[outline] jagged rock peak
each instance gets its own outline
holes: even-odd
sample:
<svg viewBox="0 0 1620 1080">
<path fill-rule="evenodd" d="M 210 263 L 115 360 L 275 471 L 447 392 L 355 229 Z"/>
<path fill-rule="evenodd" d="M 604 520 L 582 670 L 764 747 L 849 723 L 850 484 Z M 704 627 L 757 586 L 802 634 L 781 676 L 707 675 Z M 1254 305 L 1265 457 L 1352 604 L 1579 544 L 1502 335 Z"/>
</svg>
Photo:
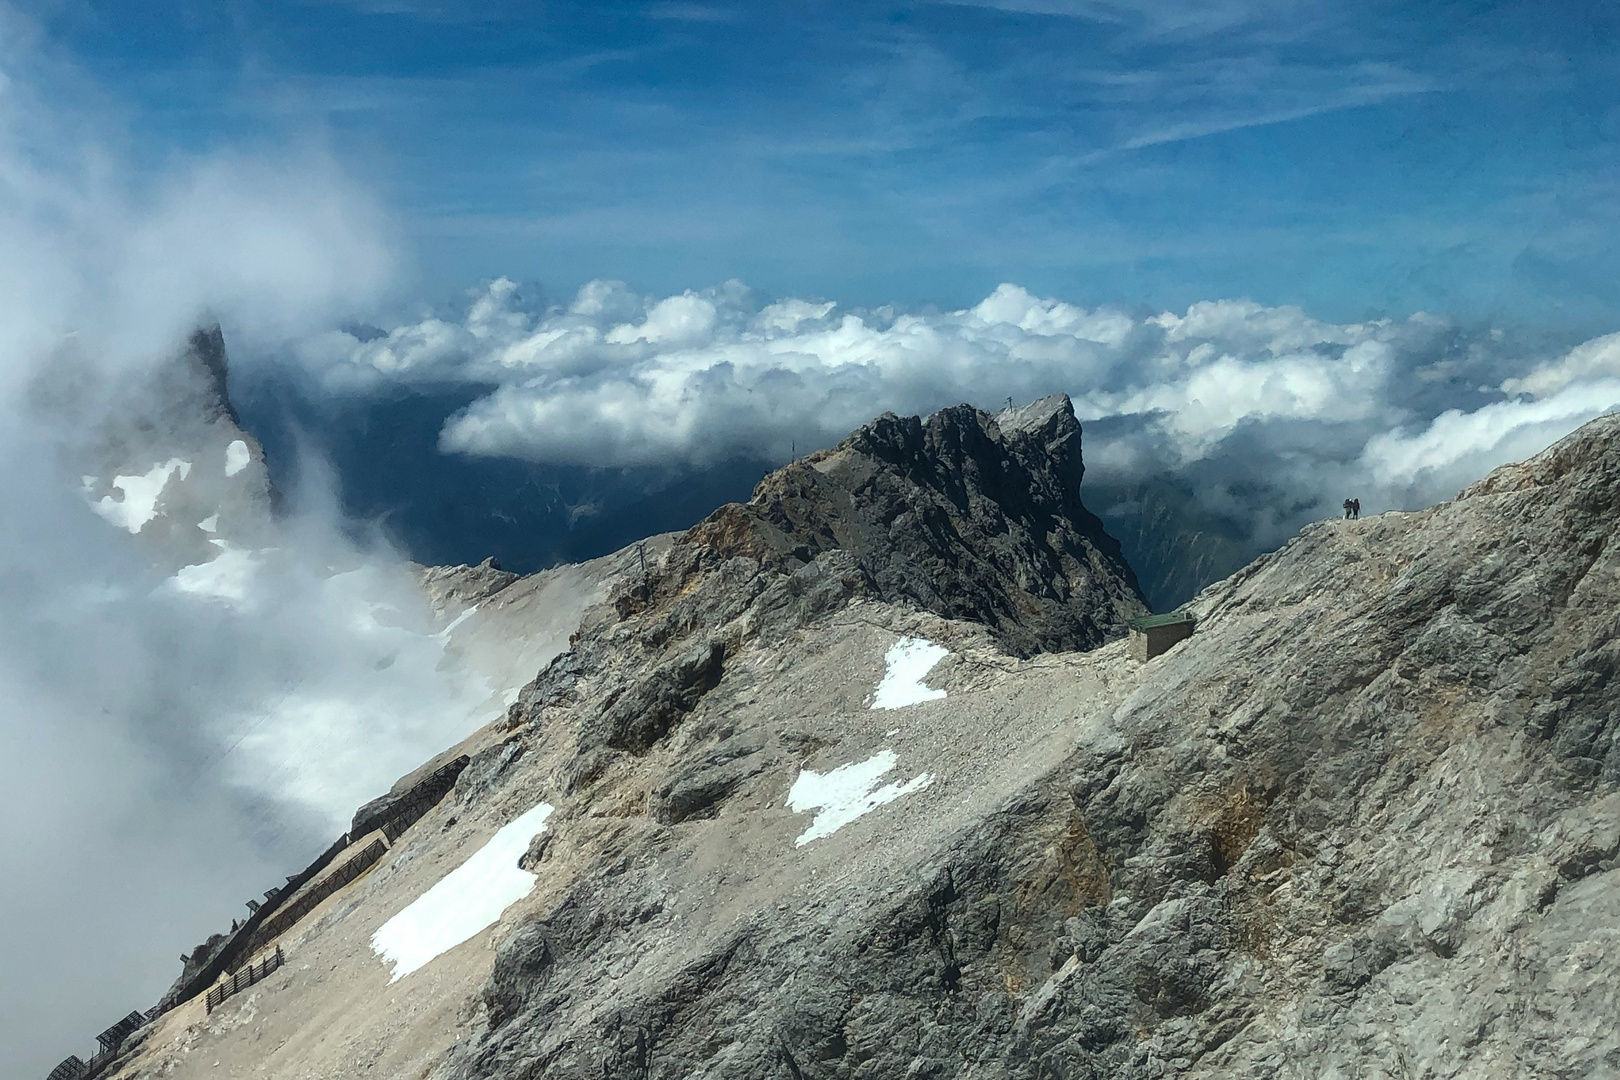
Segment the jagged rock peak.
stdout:
<svg viewBox="0 0 1620 1080">
<path fill-rule="evenodd" d="M 228 362 L 222 328 L 217 323 L 199 328 L 189 338 L 184 361 L 196 367 L 205 395 L 203 417 L 208 423 L 227 418 L 232 424 L 239 425 L 240 419 L 229 397 L 228 380 Z"/>
<path fill-rule="evenodd" d="M 185 340 L 185 346 L 144 374 L 145 386 L 131 387 L 124 403 L 126 412 L 133 406 L 137 415 L 131 418 L 142 425 L 141 430 L 171 436 L 192 434 L 200 427 L 240 428 L 240 419 L 229 397 L 229 362 L 223 332 L 218 324 L 198 326 Z"/>
<path fill-rule="evenodd" d="M 519 579 L 519 575 L 504 569 L 492 556 L 475 565 L 421 567 L 416 570 L 418 580 L 437 609 L 455 608 L 462 609 L 492 596 Z"/>
<path fill-rule="evenodd" d="M 1092 648 L 1123 634 L 1126 621 L 1147 611 L 1134 574 L 1121 558 L 1118 544 L 1081 502 L 1081 428 L 1067 396 L 1059 394 L 994 416 L 964 403 L 923 418 L 883 415 L 832 449 L 811 455 L 765 477 L 748 503 L 727 505 L 686 534 L 685 540 L 721 555 L 745 554 L 768 560 L 805 564 L 825 552 L 841 549 L 854 558 L 876 599 L 908 603 L 947 617 L 975 621 L 991 628 L 1005 649 L 1016 654 Z"/>
</svg>

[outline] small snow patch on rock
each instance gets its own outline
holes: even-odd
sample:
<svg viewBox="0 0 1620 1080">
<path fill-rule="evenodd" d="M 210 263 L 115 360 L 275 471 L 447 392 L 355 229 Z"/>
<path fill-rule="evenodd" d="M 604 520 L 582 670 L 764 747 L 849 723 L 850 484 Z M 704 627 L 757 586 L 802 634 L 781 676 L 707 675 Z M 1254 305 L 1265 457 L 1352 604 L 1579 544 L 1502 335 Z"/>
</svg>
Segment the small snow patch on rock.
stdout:
<svg viewBox="0 0 1620 1080">
<path fill-rule="evenodd" d="M 108 520 L 135 535 L 156 516 L 159 497 L 174 473 L 178 472 L 183 481 L 190 475 L 191 463 L 178 459 L 172 459 L 156 466 L 143 475 L 116 475 L 110 485 L 122 494 L 122 499 L 115 499 L 109 495 L 92 504 L 94 510 Z M 95 478 L 87 478 L 87 487 Z"/>
<path fill-rule="evenodd" d="M 921 681 L 935 665 L 950 652 L 945 648 L 921 638 L 904 637 L 891 646 L 886 655 L 886 672 L 876 691 L 871 705 L 873 709 L 894 709 L 946 697 L 946 690 L 926 687 Z"/>
<path fill-rule="evenodd" d="M 231 547 L 226 541 L 214 539 L 210 542 L 221 548 L 220 554 L 210 561 L 183 567 L 170 579 L 173 588 L 180 592 L 226 602 L 237 607 L 246 607 L 251 600 L 252 586 L 261 561 L 248 551 Z"/>
<path fill-rule="evenodd" d="M 864 761 L 841 766 L 824 775 L 803 769 L 788 794 L 788 807 L 797 814 L 820 808 L 808 829 L 795 840 L 796 847 L 827 836 L 879 806 L 931 785 L 933 777 L 926 772 L 905 783 L 890 783 L 874 790 L 877 780 L 895 768 L 897 758 L 892 750 L 885 750 Z"/>
<path fill-rule="evenodd" d="M 477 612 L 479 606 L 475 604 L 463 611 L 441 630 L 436 634 L 441 640 L 448 641 L 455 629 Z"/>
<path fill-rule="evenodd" d="M 242 440 L 234 440 L 227 445 L 225 455 L 225 477 L 232 477 L 246 468 L 250 461 L 250 455 L 248 445 Z"/>
</svg>

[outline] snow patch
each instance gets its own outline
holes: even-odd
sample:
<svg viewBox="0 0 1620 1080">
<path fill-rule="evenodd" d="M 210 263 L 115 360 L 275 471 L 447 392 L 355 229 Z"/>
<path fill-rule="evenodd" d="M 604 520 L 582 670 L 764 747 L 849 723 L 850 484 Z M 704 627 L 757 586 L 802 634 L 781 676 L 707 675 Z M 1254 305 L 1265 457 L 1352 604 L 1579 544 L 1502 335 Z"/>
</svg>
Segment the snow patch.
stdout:
<svg viewBox="0 0 1620 1080">
<path fill-rule="evenodd" d="M 542 803 L 499 830 L 479 851 L 378 929 L 371 940 L 373 950 L 395 966 L 390 982 L 395 982 L 494 924 L 510 905 L 530 893 L 538 876 L 516 866 L 534 836 L 543 831 L 554 806 Z"/>
<path fill-rule="evenodd" d="M 803 769 L 789 792 L 787 805 L 795 814 L 820 809 L 808 828 L 795 841 L 796 847 L 827 836 L 877 807 L 893 801 L 903 795 L 926 788 L 933 782 L 932 774 L 924 773 L 903 784 L 891 783 L 873 790 L 877 780 L 895 768 L 897 758 L 892 750 L 883 750 L 867 760 L 838 767 L 825 775 Z"/>
<path fill-rule="evenodd" d="M 225 477 L 232 477 L 247 467 L 250 461 L 250 455 L 248 445 L 242 440 L 234 440 L 227 445 L 225 453 Z"/>
<path fill-rule="evenodd" d="M 871 709 L 893 709 L 946 697 L 946 690 L 926 687 L 921 681 L 935 665 L 950 652 L 945 648 L 921 638 L 903 637 L 890 648 L 885 656 L 886 672 L 875 693 Z"/>
<path fill-rule="evenodd" d="M 190 475 L 191 463 L 177 458 L 155 466 L 143 475 L 116 475 L 110 485 L 122 495 L 120 500 L 108 495 L 91 504 L 94 510 L 109 521 L 136 534 L 156 516 L 159 497 L 174 473 L 178 472 L 183 481 Z M 86 488 L 93 484 L 94 478 L 86 478 Z"/>
<path fill-rule="evenodd" d="M 217 510 L 214 514 L 198 523 L 197 527 L 201 530 L 207 532 L 212 533 L 217 531 L 219 516 Z"/>
<path fill-rule="evenodd" d="M 222 549 L 213 560 L 183 567 L 169 580 L 174 588 L 180 592 L 225 602 L 237 607 L 247 607 L 250 601 L 253 581 L 261 563 L 251 552 L 229 546 L 226 541 L 215 539 L 210 541 Z"/>
<path fill-rule="evenodd" d="M 455 629 L 479 610 L 476 604 L 464 610 L 437 634 L 439 639 L 448 642 Z"/>
</svg>

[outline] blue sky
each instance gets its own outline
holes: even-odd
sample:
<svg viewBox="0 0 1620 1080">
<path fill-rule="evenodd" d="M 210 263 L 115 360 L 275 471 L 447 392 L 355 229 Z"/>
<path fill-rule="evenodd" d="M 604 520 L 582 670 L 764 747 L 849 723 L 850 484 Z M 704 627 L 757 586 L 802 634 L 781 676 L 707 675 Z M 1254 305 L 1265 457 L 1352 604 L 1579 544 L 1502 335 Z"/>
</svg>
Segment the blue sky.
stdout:
<svg viewBox="0 0 1620 1080">
<path fill-rule="evenodd" d="M 62 2 L 32 5 L 45 46 L 89 74 L 154 165 L 170 153 L 293 136 L 325 144 L 389 206 L 412 254 L 418 295 L 445 297 L 498 275 L 539 282 L 559 296 L 598 276 L 662 294 L 738 278 L 770 295 L 824 296 L 844 303 L 966 306 L 1008 280 L 1046 296 L 1180 310 L 1195 300 L 1243 296 L 1339 320 L 1422 309 L 1579 337 L 1620 327 L 1615 17 L 1596 4 L 1343 4 L 1296 0 L 981 0 L 977 2 L 472 4 L 409 0 L 289 3 Z"/>
</svg>

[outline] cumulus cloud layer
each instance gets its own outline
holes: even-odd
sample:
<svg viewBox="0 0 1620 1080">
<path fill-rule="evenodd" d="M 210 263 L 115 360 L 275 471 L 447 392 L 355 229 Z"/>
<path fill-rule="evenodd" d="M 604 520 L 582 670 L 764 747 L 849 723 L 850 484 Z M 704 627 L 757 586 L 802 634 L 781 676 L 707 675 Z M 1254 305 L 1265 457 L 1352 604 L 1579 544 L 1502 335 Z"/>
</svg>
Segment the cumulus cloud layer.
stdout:
<svg viewBox="0 0 1620 1080">
<path fill-rule="evenodd" d="M 1257 545 L 1271 544 L 1352 494 L 1370 511 L 1426 505 L 1451 494 L 1495 465 L 1532 452 L 1620 402 L 1620 335 L 1597 339 L 1560 355 L 1538 356 L 1490 329 L 1466 328 L 1429 314 L 1348 324 L 1324 323 L 1299 309 L 1220 299 L 1157 315 L 1087 308 L 1006 285 L 966 310 L 922 313 L 842 309 L 836 303 L 789 298 L 763 302 L 739 283 L 667 297 L 640 297 L 616 282 L 591 282 L 570 303 L 536 310 L 503 278 L 477 293 L 462 317 L 432 317 L 366 340 L 334 332 L 303 342 L 299 354 L 333 386 L 362 391 L 383 382 L 479 382 L 497 388 L 445 423 L 440 443 L 447 452 L 599 465 L 704 463 L 742 455 L 786 459 L 791 449 L 828 445 L 881 411 L 924 412 L 965 399 L 988 407 L 1066 390 L 1091 428 L 1086 455 L 1093 483 L 1109 484 L 1165 475 L 1184 479 L 1209 511 L 1245 523 Z"/>
</svg>

